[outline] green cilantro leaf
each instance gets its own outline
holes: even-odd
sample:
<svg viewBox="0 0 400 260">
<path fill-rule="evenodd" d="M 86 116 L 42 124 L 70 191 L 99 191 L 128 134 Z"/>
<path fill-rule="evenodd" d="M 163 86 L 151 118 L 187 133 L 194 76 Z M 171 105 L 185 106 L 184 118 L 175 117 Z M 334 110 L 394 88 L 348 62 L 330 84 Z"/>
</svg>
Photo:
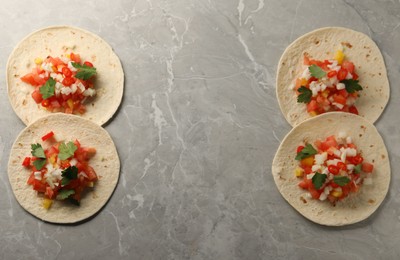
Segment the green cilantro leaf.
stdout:
<svg viewBox="0 0 400 260">
<path fill-rule="evenodd" d="M 317 190 L 321 188 L 323 184 L 324 184 L 327 177 L 327 175 L 325 174 L 323 174 L 316 172 L 314 176 L 312 178 L 312 182 L 314 186 Z"/>
<path fill-rule="evenodd" d="M 295 160 L 301 160 L 305 158 L 309 157 L 315 154 L 317 154 L 317 150 L 315 150 L 315 148 L 310 144 L 308 144 L 296 155 Z"/>
<path fill-rule="evenodd" d="M 334 182 L 335 183 L 340 186 L 344 186 L 350 182 L 350 179 L 348 177 L 344 176 L 334 176 L 333 180 Z"/>
<path fill-rule="evenodd" d="M 62 171 L 62 176 L 63 178 L 61 180 L 61 185 L 64 186 L 69 184 L 71 180 L 76 179 L 77 179 L 78 173 L 78 168 L 75 166 L 71 166 Z"/>
<path fill-rule="evenodd" d="M 354 173 L 357 174 L 361 173 L 362 165 L 363 164 L 359 164 L 355 166 L 354 169 Z"/>
<path fill-rule="evenodd" d="M 31 150 L 32 148 L 31 154 L 36 157 L 41 158 L 46 158 L 44 151 L 42 147 L 39 143 L 35 144 L 31 144 Z"/>
<path fill-rule="evenodd" d="M 74 143 L 70 141 L 66 145 L 65 143 L 61 143 L 59 147 L 59 151 L 58 158 L 61 160 L 65 160 L 69 158 L 74 155 L 74 153 L 77 149 L 77 148 Z"/>
<path fill-rule="evenodd" d="M 74 190 L 69 190 L 61 189 L 58 194 L 56 198 L 58 200 L 62 200 L 66 199 L 70 196 L 76 193 L 75 192 Z"/>
<path fill-rule="evenodd" d="M 326 72 L 320 67 L 314 64 L 308 67 L 309 71 L 313 77 L 317 78 L 321 78 L 325 76 L 326 76 Z"/>
<path fill-rule="evenodd" d="M 43 100 L 44 99 L 47 99 L 55 94 L 55 87 L 56 81 L 52 78 L 50 77 L 42 87 L 40 87 L 39 91 L 42 95 Z"/>
<path fill-rule="evenodd" d="M 312 95 L 312 91 L 309 89 L 303 86 L 301 86 L 298 90 L 298 91 L 300 94 L 297 98 L 297 102 L 300 103 L 309 103 L 311 99 Z"/>
<path fill-rule="evenodd" d="M 363 90 L 363 88 L 357 83 L 359 82 L 358 80 L 350 79 L 346 79 L 339 82 L 345 84 L 346 91 L 349 93 L 353 93 L 357 91 Z"/>
<path fill-rule="evenodd" d="M 85 65 L 86 64 L 81 65 L 78 63 L 73 62 L 71 63 L 74 68 L 78 69 L 78 71 L 75 76 L 75 77 L 83 80 L 87 80 L 89 79 L 97 73 L 96 70 L 96 68 Z"/>
<path fill-rule="evenodd" d="M 46 163 L 46 159 L 38 159 L 33 162 L 34 167 L 38 170 L 41 170 L 44 166 Z"/>
</svg>

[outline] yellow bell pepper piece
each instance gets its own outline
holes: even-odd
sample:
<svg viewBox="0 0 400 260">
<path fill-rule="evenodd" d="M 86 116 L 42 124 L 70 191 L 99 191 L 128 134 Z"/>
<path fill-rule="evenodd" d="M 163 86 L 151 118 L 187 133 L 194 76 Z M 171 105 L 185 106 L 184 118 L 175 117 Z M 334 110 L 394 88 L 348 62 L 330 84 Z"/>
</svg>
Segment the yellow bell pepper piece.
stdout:
<svg viewBox="0 0 400 260">
<path fill-rule="evenodd" d="M 314 160 L 313 156 L 311 156 L 306 158 L 305 158 L 301 160 L 301 165 L 306 166 L 311 166 L 309 167 L 313 166 L 314 162 Z"/>
<path fill-rule="evenodd" d="M 36 63 L 34 64 L 40 65 L 44 62 L 43 61 L 42 59 L 38 57 L 39 58 L 35 58 L 34 62 Z"/>
<path fill-rule="evenodd" d="M 68 98 L 67 103 L 70 109 L 73 109 L 74 103 L 73 105 L 73 100 L 71 99 L 69 99 Z"/>
<path fill-rule="evenodd" d="M 341 191 L 333 190 L 331 193 L 331 195 L 337 198 L 341 197 L 343 194 L 343 192 Z"/>
<path fill-rule="evenodd" d="M 343 61 L 345 56 L 342 50 L 338 50 L 335 55 L 334 59 L 337 60 L 338 64 L 342 64 Z"/>
<path fill-rule="evenodd" d="M 43 206 L 45 209 L 49 209 L 51 206 L 53 201 L 51 199 L 45 198 L 44 198 L 43 202 Z"/>
<path fill-rule="evenodd" d="M 304 171 L 302 168 L 298 167 L 297 167 L 295 171 L 295 176 L 298 177 L 303 177 Z"/>
</svg>

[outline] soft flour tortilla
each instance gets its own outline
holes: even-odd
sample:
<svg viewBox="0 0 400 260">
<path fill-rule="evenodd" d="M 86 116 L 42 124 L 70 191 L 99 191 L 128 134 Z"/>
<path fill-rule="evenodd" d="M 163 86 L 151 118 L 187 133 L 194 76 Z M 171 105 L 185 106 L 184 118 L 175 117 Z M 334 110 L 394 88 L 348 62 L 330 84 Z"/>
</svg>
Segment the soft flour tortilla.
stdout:
<svg viewBox="0 0 400 260">
<path fill-rule="evenodd" d="M 24 129 L 17 138 L 11 149 L 8 167 L 8 175 L 11 186 L 17 200 L 23 208 L 33 215 L 47 222 L 60 223 L 74 223 L 90 217 L 100 210 L 106 203 L 112 194 L 117 184 L 120 170 L 120 163 L 116 148 L 109 134 L 102 128 L 96 124 L 88 120 L 72 115 L 57 113 L 39 119 Z M 23 160 L 27 156 L 31 156 L 31 144 L 40 142 L 45 150 L 50 141 L 42 142 L 41 137 L 50 131 L 53 131 L 57 141 L 71 141 L 78 139 L 82 146 L 87 147 L 94 147 L 97 153 L 90 159 L 89 163 L 95 170 L 99 178 L 93 189 L 89 187 L 87 192 L 83 195 L 80 206 L 75 206 L 68 202 L 60 201 L 55 200 L 49 210 L 43 209 L 43 196 L 34 191 L 31 185 L 26 184 L 31 171 L 21 165 Z"/>
<path fill-rule="evenodd" d="M 56 26 L 42 29 L 31 34 L 20 42 L 10 55 L 7 66 L 7 74 L 8 96 L 13 108 L 22 121 L 27 125 L 39 118 L 51 113 L 43 108 L 40 104 L 36 104 L 31 95 L 35 87 L 21 81 L 20 78 L 26 74 L 31 72 L 36 65 L 33 60 L 38 57 L 44 59 L 48 56 L 59 57 L 63 54 L 73 52 L 80 55 L 83 61 L 87 60 L 93 63 L 97 70 L 94 83 L 97 94 L 95 98 L 85 101 L 87 111 L 81 116 L 101 125 L 108 121 L 113 115 L 120 105 L 123 93 L 124 75 L 122 67 L 119 59 L 110 46 L 102 39 L 96 35 L 87 31 L 77 28 L 66 26 Z"/>
<path fill-rule="evenodd" d="M 337 51 L 343 47 L 344 49 L 345 58 L 351 61 L 355 64 L 357 74 L 359 75 L 359 84 L 364 88 L 360 93 L 360 97 L 355 104 L 361 116 L 373 123 L 377 120 L 383 111 L 389 99 L 390 91 L 385 64 L 382 56 L 376 44 L 365 34 L 344 28 L 332 27 L 315 30 L 306 34 L 293 42 L 284 52 L 279 62 L 277 74 L 276 89 L 278 101 L 282 112 L 287 120 L 293 127 L 306 119 L 310 118 L 304 103 L 297 103 L 297 96 L 294 90 L 290 89 L 290 85 L 300 76 L 304 69 L 303 64 L 304 53 L 308 53 L 311 58 L 319 60 L 332 59 Z"/>
<path fill-rule="evenodd" d="M 310 220 L 323 225 L 334 226 L 340 226 L 355 223 L 364 220 L 374 212 L 383 201 L 388 191 L 390 180 L 390 168 L 388 154 L 386 148 L 382 139 L 375 127 L 366 120 L 358 116 L 352 114 L 339 112 L 332 112 L 305 121 L 292 129 L 284 139 L 279 147 L 272 164 L 272 173 L 276 184 L 281 194 L 297 211 Z M 337 136 L 340 131 L 345 131 L 351 138 L 361 152 L 365 161 L 374 163 L 374 170 L 372 174 L 373 185 L 363 185 L 358 192 L 339 202 L 333 207 L 329 201 L 322 201 L 311 199 L 307 196 L 307 191 L 297 186 L 301 179 L 296 178 L 294 173 L 299 161 L 295 161 L 296 152 L 296 148 L 305 141 L 313 144 L 316 139 L 324 140 L 328 136 L 333 135 Z"/>
</svg>

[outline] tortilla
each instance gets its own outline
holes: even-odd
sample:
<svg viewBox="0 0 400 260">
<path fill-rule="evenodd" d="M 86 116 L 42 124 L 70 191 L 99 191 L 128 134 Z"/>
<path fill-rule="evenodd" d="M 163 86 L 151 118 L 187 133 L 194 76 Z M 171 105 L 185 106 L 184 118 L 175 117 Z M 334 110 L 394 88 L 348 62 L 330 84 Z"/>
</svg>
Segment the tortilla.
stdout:
<svg viewBox="0 0 400 260">
<path fill-rule="evenodd" d="M 21 132 L 12 146 L 8 166 L 8 175 L 11 186 L 17 200 L 22 207 L 30 213 L 40 219 L 48 222 L 57 223 L 75 223 L 81 221 L 90 217 L 100 210 L 110 198 L 118 182 L 120 169 L 120 163 L 116 148 L 109 134 L 102 128 L 96 124 L 86 119 L 73 115 L 69 115 L 60 113 L 56 113 L 41 118 L 27 127 Z M 94 147 L 97 153 L 89 160 L 89 165 L 93 167 L 99 178 L 94 187 L 83 194 L 80 206 L 75 206 L 68 202 L 60 201 L 54 201 L 50 209 L 46 210 L 43 206 L 43 196 L 38 194 L 33 190 L 32 186 L 26 183 L 31 172 L 30 170 L 22 166 L 22 162 L 26 156 L 31 156 L 31 144 L 40 142 L 45 150 L 50 143 L 41 141 L 42 136 L 51 131 L 53 131 L 57 141 L 63 141 L 68 142 L 77 139 L 85 147 Z"/>
<path fill-rule="evenodd" d="M 304 53 L 308 53 L 311 58 L 319 60 L 333 59 L 335 52 L 343 47 L 346 59 L 352 61 L 355 65 L 356 71 L 359 76 L 359 83 L 364 89 L 359 92 L 360 96 L 355 103 L 360 115 L 372 123 L 376 121 L 383 111 L 389 99 L 390 91 L 385 64 L 382 56 L 376 44 L 365 34 L 345 28 L 333 27 L 319 29 L 306 34 L 296 40 L 286 48 L 279 62 L 277 73 L 276 86 L 277 84 L 276 92 L 280 108 L 284 116 L 289 123 L 294 126 L 311 117 L 307 112 L 305 103 L 297 103 L 297 96 L 295 91 L 289 87 L 301 74 L 304 69 L 303 64 Z"/>
<path fill-rule="evenodd" d="M 367 218 L 377 209 L 384 199 L 388 191 L 390 180 L 390 167 L 388 153 L 384 143 L 376 128 L 368 121 L 358 116 L 349 113 L 335 112 L 330 112 L 305 121 L 292 129 L 284 139 L 279 147 L 272 164 L 272 173 L 278 189 L 287 202 L 306 218 L 316 223 L 329 226 L 339 226 L 351 224 L 361 221 Z M 297 186 L 301 179 L 296 178 L 294 172 L 299 163 L 295 159 L 297 146 L 306 141 L 312 143 L 317 139 L 323 140 L 328 136 L 333 135 L 338 136 L 339 131 L 344 131 L 352 138 L 353 142 L 359 149 L 365 161 L 374 163 L 374 169 L 371 174 L 373 182 L 373 185 L 362 185 L 359 191 L 350 195 L 343 200 L 336 203 L 333 207 L 329 201 L 321 201 L 313 199 L 308 199 L 307 193 L 309 192 Z"/>
<path fill-rule="evenodd" d="M 42 29 L 32 33 L 22 40 L 13 51 L 9 58 L 7 66 L 7 76 L 8 94 L 10 102 L 14 110 L 20 119 L 27 125 L 42 117 L 51 113 L 43 108 L 40 104 L 36 104 L 31 95 L 34 89 L 34 87 L 20 80 L 21 77 L 31 72 L 32 68 L 36 66 L 34 59 L 39 57 L 43 59 L 48 56 L 59 57 L 64 53 L 68 53 L 73 52 L 80 55 L 83 61 L 87 60 L 93 63 L 97 70 L 97 75 L 95 76 L 94 85 L 97 93 L 95 97 L 85 102 L 87 111 L 81 116 L 103 126 L 114 114 L 118 108 L 121 102 L 123 93 L 124 75 L 122 67 L 119 59 L 110 46 L 102 39 L 96 35 L 87 31 L 81 29 L 68 26 L 56 26 Z"/>
</svg>

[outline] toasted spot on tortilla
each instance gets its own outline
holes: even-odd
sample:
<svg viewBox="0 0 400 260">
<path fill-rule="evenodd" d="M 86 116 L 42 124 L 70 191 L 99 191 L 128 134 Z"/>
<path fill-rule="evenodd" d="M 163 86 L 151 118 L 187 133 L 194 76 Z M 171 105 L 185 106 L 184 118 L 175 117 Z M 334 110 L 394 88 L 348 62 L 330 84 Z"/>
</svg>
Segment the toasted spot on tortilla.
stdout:
<svg viewBox="0 0 400 260">
<path fill-rule="evenodd" d="M 387 157 L 383 154 L 381 154 L 381 158 L 384 159 Z"/>
<path fill-rule="evenodd" d="M 27 102 L 25 98 L 22 102 L 22 105 L 25 106 Z"/>
<path fill-rule="evenodd" d="M 307 204 L 307 200 L 302 196 L 300 196 L 300 200 L 305 204 Z"/>
<path fill-rule="evenodd" d="M 370 200 L 369 198 L 368 203 L 373 204 L 375 203 L 375 200 L 371 199 Z"/>
<path fill-rule="evenodd" d="M 354 47 L 349 43 L 347 42 L 341 42 L 341 45 L 345 46 L 349 48 L 350 48 Z"/>
</svg>

